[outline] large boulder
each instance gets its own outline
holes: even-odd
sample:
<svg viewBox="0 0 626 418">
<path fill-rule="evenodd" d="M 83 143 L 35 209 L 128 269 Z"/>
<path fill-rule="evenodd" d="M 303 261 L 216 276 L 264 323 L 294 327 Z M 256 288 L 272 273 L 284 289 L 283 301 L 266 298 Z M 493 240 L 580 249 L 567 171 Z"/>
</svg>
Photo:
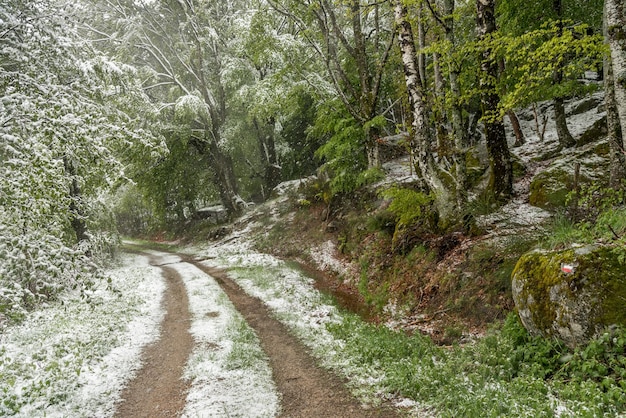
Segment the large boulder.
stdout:
<svg viewBox="0 0 626 418">
<path fill-rule="evenodd" d="M 532 334 L 559 338 L 571 347 L 584 344 L 613 325 L 626 325 L 626 248 L 607 245 L 580 247 L 557 251 L 533 251 L 522 256 L 515 267 L 512 278 L 513 297 L 522 323 Z"/>
</svg>

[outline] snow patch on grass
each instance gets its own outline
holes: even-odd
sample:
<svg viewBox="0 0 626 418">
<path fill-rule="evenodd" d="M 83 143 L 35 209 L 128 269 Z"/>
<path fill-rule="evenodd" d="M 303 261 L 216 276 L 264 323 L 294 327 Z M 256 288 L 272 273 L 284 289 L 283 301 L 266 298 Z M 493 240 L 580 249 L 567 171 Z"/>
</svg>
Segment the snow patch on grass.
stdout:
<svg viewBox="0 0 626 418">
<path fill-rule="evenodd" d="M 192 321 L 190 331 L 194 338 L 196 345 L 188 361 L 185 372 L 185 378 L 193 381 L 182 417 L 272 417 L 277 415 L 279 410 L 279 397 L 273 381 L 267 357 L 263 352 L 257 337 L 234 307 L 215 280 L 190 264 L 181 263 L 172 265 L 182 277 L 187 290 Z"/>
<path fill-rule="evenodd" d="M 330 240 L 317 247 L 315 247 L 310 250 L 310 256 L 320 270 L 328 270 L 333 271 L 345 277 L 351 277 L 351 273 L 348 268 L 335 257 L 336 251 L 336 245 Z"/>
<path fill-rule="evenodd" d="M 342 313 L 333 305 L 329 298 L 314 288 L 314 280 L 287 263 L 272 256 L 258 253 L 250 249 L 244 251 L 236 250 L 236 254 L 231 254 L 226 247 L 217 245 L 204 250 L 204 254 L 212 254 L 211 260 L 205 264 L 222 268 L 228 268 L 230 277 L 247 293 L 262 300 L 270 309 L 279 321 L 287 325 L 290 329 L 312 352 L 322 366 L 333 370 L 349 379 L 351 391 L 364 402 L 377 405 L 384 398 L 390 397 L 380 384 L 383 380 L 383 376 L 373 368 L 355 364 L 348 359 L 342 349 L 343 342 L 334 338 L 326 326 L 333 324 L 340 324 L 343 319 Z"/>
<path fill-rule="evenodd" d="M 61 296 L 59 301 L 33 313 L 20 325 L 8 328 L 0 339 L 0 415 L 23 417 L 102 417 L 112 415 L 122 387 L 140 366 L 141 348 L 159 336 L 159 324 L 163 316 L 160 303 L 165 286 L 160 269 L 150 266 L 145 256 L 125 255 L 122 259 L 123 265 L 106 273 L 111 280 L 109 285 L 102 284 L 85 298 L 75 293 L 67 293 Z"/>
</svg>

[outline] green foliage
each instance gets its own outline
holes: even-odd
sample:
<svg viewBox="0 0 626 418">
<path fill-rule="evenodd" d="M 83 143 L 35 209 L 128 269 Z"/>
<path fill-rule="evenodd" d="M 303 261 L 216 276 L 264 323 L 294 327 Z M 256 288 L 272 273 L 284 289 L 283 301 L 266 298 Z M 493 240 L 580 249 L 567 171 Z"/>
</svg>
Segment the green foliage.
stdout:
<svg viewBox="0 0 626 418">
<path fill-rule="evenodd" d="M 570 218 L 559 212 L 551 221 L 547 226 L 545 238 L 542 242 L 542 247 L 550 249 L 557 249 L 575 242 L 581 242 L 584 238 L 585 234 Z"/>
<path fill-rule="evenodd" d="M 572 0 L 561 0 L 562 13 L 559 17 L 554 7 L 554 2 L 551 0 L 539 0 L 531 2 L 520 0 L 503 0 L 497 2 L 497 11 L 498 25 L 503 32 L 516 36 L 524 33 L 528 31 L 537 29 L 547 22 L 562 19 L 570 20 L 583 23 L 592 28 L 596 33 L 601 32 L 602 20 L 603 0 L 595 0 L 580 1 Z"/>
<path fill-rule="evenodd" d="M 432 216 L 431 205 L 434 200 L 432 195 L 410 189 L 395 187 L 383 191 L 383 196 L 391 201 L 388 209 L 395 214 L 398 226 L 405 227 L 415 222 L 421 218 Z"/>
<path fill-rule="evenodd" d="M 599 240 L 604 241 L 622 242 L 626 241 L 626 212 L 624 192 L 593 183 L 584 185 L 577 191 L 573 191 L 568 194 L 567 201 L 569 206 L 566 213 L 557 214 L 547 228 L 546 236 L 543 242 L 544 247 L 551 249 L 561 248 L 573 243 L 592 243 Z"/>
<path fill-rule="evenodd" d="M 601 214 L 608 216 L 613 213 L 613 209 L 626 203 L 626 196 L 623 189 L 616 189 L 604 186 L 598 183 L 583 184 L 579 190 L 575 190 L 568 193 L 566 203 L 572 212 L 570 216 L 574 220 L 589 223 L 595 222 Z"/>
<path fill-rule="evenodd" d="M 91 50 L 77 34 L 75 16 L 54 2 L 33 2 L 7 1 L 0 6 L 0 129 L 0 226 L 0 314 L 17 319 L 39 302 L 53 299 L 58 292 L 69 287 L 86 287 L 98 277 L 96 264 L 106 257 L 117 243 L 116 232 L 105 193 L 120 181 L 136 161 L 132 158 L 141 150 L 157 154 L 159 147 L 150 132 L 135 118 L 144 98 L 136 74 L 131 67 L 117 64 Z"/>
<path fill-rule="evenodd" d="M 318 166 L 314 152 L 322 146 L 325 134 L 317 134 L 313 132 L 307 133 L 307 129 L 315 122 L 315 102 L 313 97 L 305 88 L 295 88 L 285 99 L 286 113 L 282 122 L 282 130 L 280 134 L 287 146 L 281 150 L 282 171 L 286 180 L 295 179 L 304 177 L 313 174 Z"/>
<path fill-rule="evenodd" d="M 562 415 L 573 416 L 584 409 L 591 416 L 614 415 L 626 411 L 623 377 L 626 372 L 625 343 L 624 332 L 620 330 L 602 337 L 576 352 L 572 352 L 557 341 L 530 336 L 515 314 L 510 314 L 500 329 L 495 329 L 478 341 L 447 350 L 437 347 L 427 338 L 418 333 L 409 335 L 380 326 L 365 324 L 355 317 L 346 316 L 341 323 L 330 325 L 329 329 L 334 336 L 342 341 L 343 353 L 350 363 L 358 364 L 371 370 L 382 378 L 381 385 L 389 391 L 415 400 L 421 404 L 431 406 L 443 417 L 464 416 L 506 417 L 554 416 L 558 408 Z"/>
<path fill-rule="evenodd" d="M 365 183 L 361 173 L 367 169 L 367 162 L 365 157 L 364 136 L 363 127 L 358 124 L 354 118 L 338 114 L 331 106 L 318 110 L 316 124 L 308 133 L 315 135 L 327 135 L 329 140 L 316 151 L 316 156 L 324 161 L 324 170 L 329 175 L 332 194 L 349 193 Z"/>
<path fill-rule="evenodd" d="M 575 25 L 570 22 L 565 23 L 566 29 L 562 30 L 557 22 L 550 22 L 540 28 L 520 34 L 511 34 L 501 33 L 489 42 L 495 53 L 506 62 L 506 68 L 498 81 L 502 99 L 500 106 L 502 114 L 511 109 L 559 96 L 561 97 L 575 93 L 582 94 L 594 87 L 586 87 L 576 80 L 587 70 L 600 68 L 606 49 L 602 36 L 590 34 L 586 25 Z M 561 72 L 564 82 L 554 84 L 554 75 L 557 70 Z"/>
</svg>

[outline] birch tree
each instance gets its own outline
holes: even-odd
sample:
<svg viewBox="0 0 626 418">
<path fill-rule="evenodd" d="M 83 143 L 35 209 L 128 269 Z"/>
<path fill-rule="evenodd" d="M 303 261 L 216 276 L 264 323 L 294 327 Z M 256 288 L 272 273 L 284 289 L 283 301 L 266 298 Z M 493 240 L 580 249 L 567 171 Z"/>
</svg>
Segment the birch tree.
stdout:
<svg viewBox="0 0 626 418">
<path fill-rule="evenodd" d="M 413 29 L 407 15 L 407 9 L 401 0 L 395 0 L 393 3 L 395 20 L 398 32 L 398 40 L 401 53 L 407 91 L 413 118 L 413 136 L 411 140 L 411 146 L 417 159 L 417 165 L 423 180 L 435 197 L 438 213 L 444 220 L 452 217 L 454 206 L 453 196 L 442 180 L 433 152 L 433 133 L 429 121 L 429 110 L 424 86 L 420 77 L 418 55 L 415 44 Z"/>
<path fill-rule="evenodd" d="M 626 44 L 626 11 L 624 2 L 620 0 L 605 0 L 605 9 L 608 41 L 610 49 L 615 100 L 621 131 L 622 139 L 626 139 Z"/>
</svg>

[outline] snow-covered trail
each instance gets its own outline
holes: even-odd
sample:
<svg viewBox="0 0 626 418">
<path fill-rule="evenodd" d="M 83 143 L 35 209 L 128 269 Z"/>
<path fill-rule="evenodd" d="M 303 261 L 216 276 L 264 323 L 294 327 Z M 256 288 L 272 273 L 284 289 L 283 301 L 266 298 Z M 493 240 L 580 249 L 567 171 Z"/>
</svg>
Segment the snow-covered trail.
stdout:
<svg viewBox="0 0 626 418">
<path fill-rule="evenodd" d="M 20 325 L 4 329 L 0 335 L 0 416 L 35 417 L 135 417 L 139 416 L 226 417 L 394 417 L 396 412 L 388 408 L 366 408 L 346 389 L 345 380 L 318 366 L 320 358 L 317 347 L 338 354 L 336 344 L 327 333 L 324 324 L 337 320 L 333 307 L 324 303 L 307 278 L 275 259 L 248 250 L 226 261 L 224 252 L 214 253 L 210 263 L 198 261 L 192 256 L 142 249 L 140 253 L 123 255 L 120 265 L 106 273 L 111 278 L 86 299 L 70 292 L 57 301 L 35 312 Z"/>
<path fill-rule="evenodd" d="M 127 401 L 118 406 L 115 416 L 128 418 L 141 417 L 233 417 L 272 417 L 277 415 L 280 407 L 279 398 L 266 357 L 261 349 L 257 338 L 226 296 L 215 279 L 175 254 L 143 249 L 151 257 L 151 264 L 162 269 L 168 283 L 164 301 L 166 314 L 161 326 L 161 336 L 157 342 L 145 350 L 144 356 L 146 360 L 140 372 L 127 387 L 122 396 Z"/>
<path fill-rule="evenodd" d="M 165 418 L 179 416 L 185 404 L 185 397 L 188 387 L 186 381 L 182 379 L 184 368 L 193 346 L 193 340 L 189 332 L 190 320 L 189 306 L 187 294 L 182 277 L 171 267 L 162 265 L 163 275 L 167 284 L 163 297 L 162 305 L 166 313 L 161 325 L 160 338 L 145 349 L 142 355 L 143 365 L 134 378 L 125 388 L 121 395 L 122 401 L 117 407 L 115 417 L 149 417 L 154 418 L 161 417 Z M 160 266 L 156 257 L 152 257 L 152 265 Z"/>
</svg>

